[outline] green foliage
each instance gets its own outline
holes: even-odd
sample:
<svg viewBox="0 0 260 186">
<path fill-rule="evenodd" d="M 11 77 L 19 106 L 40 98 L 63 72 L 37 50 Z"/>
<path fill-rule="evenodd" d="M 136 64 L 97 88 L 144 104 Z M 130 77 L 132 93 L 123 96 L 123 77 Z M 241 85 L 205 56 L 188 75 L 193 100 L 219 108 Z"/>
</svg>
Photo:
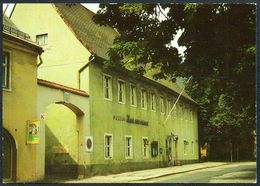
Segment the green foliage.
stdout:
<svg viewBox="0 0 260 186">
<path fill-rule="evenodd" d="M 103 25 L 108 25 L 116 29 L 121 34 L 115 41 L 114 46 L 109 50 L 110 59 L 108 63 L 120 64 L 123 66 L 134 67 L 134 70 L 143 74 L 147 66 L 160 70 L 156 77 L 174 79 L 177 77 L 193 77 L 187 88 L 188 93 L 192 96 L 199 105 L 199 123 L 201 127 L 200 133 L 203 141 L 222 140 L 230 140 L 228 141 L 241 140 L 248 136 L 255 127 L 255 69 L 256 65 L 255 61 L 256 49 L 256 6 L 253 4 L 168 4 L 137 4 L 102 4 L 101 9 L 95 17 L 95 21 Z M 170 44 L 179 29 L 184 30 L 178 42 L 180 46 L 186 46 L 186 50 L 184 54 L 184 63 L 177 50 Z M 162 12 L 167 9 L 169 12 Z"/>
</svg>

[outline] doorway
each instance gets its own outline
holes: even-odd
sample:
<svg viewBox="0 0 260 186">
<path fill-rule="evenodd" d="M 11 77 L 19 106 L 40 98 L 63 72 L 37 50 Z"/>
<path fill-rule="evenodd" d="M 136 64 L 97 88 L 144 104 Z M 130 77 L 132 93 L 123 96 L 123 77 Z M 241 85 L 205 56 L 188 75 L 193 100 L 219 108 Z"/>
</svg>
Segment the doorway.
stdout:
<svg viewBox="0 0 260 186">
<path fill-rule="evenodd" d="M 16 175 L 16 148 L 15 143 L 13 138 L 8 131 L 4 129 L 3 132 L 3 136 L 2 140 L 3 144 L 3 181 L 6 182 L 11 181 L 15 181 Z"/>
</svg>

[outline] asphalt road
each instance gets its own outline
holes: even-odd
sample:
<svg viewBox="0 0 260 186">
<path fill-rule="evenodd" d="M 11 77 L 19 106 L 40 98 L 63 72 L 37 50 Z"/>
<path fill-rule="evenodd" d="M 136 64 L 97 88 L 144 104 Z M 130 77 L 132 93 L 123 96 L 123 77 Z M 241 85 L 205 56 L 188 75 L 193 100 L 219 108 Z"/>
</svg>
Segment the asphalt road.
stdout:
<svg viewBox="0 0 260 186">
<path fill-rule="evenodd" d="M 176 174 L 168 176 L 157 178 L 145 181 L 143 182 L 150 183 L 256 183 L 256 163 L 254 162 L 242 162 L 240 163 L 233 163 L 231 164 L 218 167 L 210 168 L 184 173 Z"/>
</svg>

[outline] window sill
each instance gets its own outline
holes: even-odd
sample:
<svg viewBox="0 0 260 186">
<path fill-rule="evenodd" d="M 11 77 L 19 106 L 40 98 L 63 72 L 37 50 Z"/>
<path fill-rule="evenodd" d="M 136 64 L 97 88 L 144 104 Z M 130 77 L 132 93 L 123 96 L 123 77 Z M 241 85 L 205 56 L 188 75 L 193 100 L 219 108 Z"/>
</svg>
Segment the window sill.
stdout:
<svg viewBox="0 0 260 186">
<path fill-rule="evenodd" d="M 10 88 L 2 88 L 2 90 L 8 92 L 12 92 L 12 89 Z"/>
<path fill-rule="evenodd" d="M 131 104 L 130 106 L 137 108 L 137 105 L 133 105 Z"/>
<path fill-rule="evenodd" d="M 125 105 L 127 103 L 123 102 L 120 102 L 118 101 L 119 104 L 121 104 Z"/>
<path fill-rule="evenodd" d="M 106 157 L 103 159 L 108 160 L 112 160 L 114 158 L 112 157 Z"/>
<path fill-rule="evenodd" d="M 112 101 L 112 99 L 104 98 L 104 100 L 109 101 L 113 102 Z"/>
</svg>

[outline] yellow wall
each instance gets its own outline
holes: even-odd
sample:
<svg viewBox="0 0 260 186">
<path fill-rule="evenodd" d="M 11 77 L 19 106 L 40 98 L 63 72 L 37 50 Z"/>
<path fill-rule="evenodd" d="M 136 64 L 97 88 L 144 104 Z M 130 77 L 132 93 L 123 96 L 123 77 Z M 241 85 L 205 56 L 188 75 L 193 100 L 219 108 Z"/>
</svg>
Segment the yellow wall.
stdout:
<svg viewBox="0 0 260 186">
<path fill-rule="evenodd" d="M 36 40 L 36 35 L 48 33 L 48 44 L 42 47 L 45 51 L 43 55 L 42 54 L 43 63 L 38 69 L 38 78 L 47 80 L 75 88 L 79 88 L 78 74 L 78 70 L 83 66 L 89 61 L 90 52 L 81 44 L 75 36 L 56 11 L 52 4 L 16 4 L 16 6 L 11 19 L 17 26 L 17 27 L 30 35 L 33 40 Z M 82 86 L 83 90 L 88 91 L 88 86 Z M 30 24 L 27 24 L 29 20 Z"/>
<path fill-rule="evenodd" d="M 44 157 L 41 156 L 42 152 L 44 152 L 44 147 L 41 141 L 42 139 L 40 138 L 40 143 L 36 145 L 26 145 L 27 127 L 26 120 L 34 120 L 38 119 L 36 111 L 37 97 L 37 53 L 32 51 L 31 49 L 28 49 L 20 44 L 13 42 L 4 38 L 3 41 L 3 45 L 4 51 L 10 51 L 11 71 L 11 90 L 3 90 L 3 127 L 8 130 L 13 137 L 15 141 L 17 150 L 17 174 L 16 172 L 18 182 L 27 181 L 31 181 L 35 180 L 42 179 L 44 175 Z"/>
</svg>

